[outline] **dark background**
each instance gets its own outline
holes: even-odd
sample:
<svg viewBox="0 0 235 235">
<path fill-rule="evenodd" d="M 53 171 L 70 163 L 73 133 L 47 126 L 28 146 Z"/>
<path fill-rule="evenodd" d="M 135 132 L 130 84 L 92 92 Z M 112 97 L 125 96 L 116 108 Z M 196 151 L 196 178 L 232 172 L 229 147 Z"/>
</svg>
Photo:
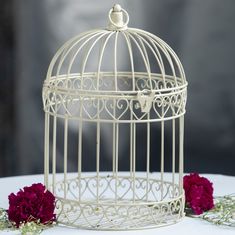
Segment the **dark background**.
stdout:
<svg viewBox="0 0 235 235">
<path fill-rule="evenodd" d="M 217 173 L 235 175 L 235 51 L 235 0 L 147 0 L 132 0 L 126 1 L 120 0 L 119 3 L 130 13 L 130 26 L 141 28 L 156 34 L 172 46 L 183 63 L 189 84 L 188 93 L 187 113 L 185 119 L 185 172 L 195 172 Z M 108 11 L 116 1 L 104 0 L 99 1 L 85 0 L 1 0 L 0 5 L 0 152 L 0 176 L 43 173 L 43 146 L 44 116 L 42 108 L 41 93 L 42 84 L 50 61 L 53 55 L 60 46 L 71 37 L 81 32 L 106 25 Z M 89 162 L 87 162 L 86 170 L 89 170 Z"/>
</svg>

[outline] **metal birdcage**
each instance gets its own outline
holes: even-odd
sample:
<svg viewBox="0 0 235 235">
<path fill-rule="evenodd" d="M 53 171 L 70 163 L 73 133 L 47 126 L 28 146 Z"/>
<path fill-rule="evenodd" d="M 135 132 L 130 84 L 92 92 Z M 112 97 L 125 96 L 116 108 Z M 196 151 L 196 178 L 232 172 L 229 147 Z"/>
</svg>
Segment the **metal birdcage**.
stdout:
<svg viewBox="0 0 235 235">
<path fill-rule="evenodd" d="M 109 22 L 107 28 L 88 31 L 73 38 L 64 44 L 55 55 L 51 62 L 43 88 L 43 100 L 45 115 L 45 185 L 52 190 L 57 199 L 57 221 L 63 224 L 82 228 L 108 230 L 124 230 L 150 228 L 174 223 L 184 217 L 184 195 L 182 182 L 183 172 L 183 140 L 186 93 L 187 84 L 183 68 L 175 52 L 161 39 L 151 33 L 138 29 L 128 27 L 129 17 L 126 11 L 116 4 L 109 12 Z M 111 150 L 112 162 L 107 172 L 101 170 L 104 163 L 102 156 L 104 149 L 100 147 L 103 140 L 102 133 L 105 128 L 111 132 L 110 144 L 105 146 Z M 96 150 L 93 160 L 96 168 L 94 172 L 88 173 L 82 170 L 82 165 L 89 153 L 84 146 L 85 141 L 89 141 L 89 147 Z M 119 166 L 121 143 L 122 138 L 128 147 L 128 171 L 122 172 Z M 138 152 L 137 147 L 140 143 L 142 146 L 145 171 L 140 173 L 136 169 Z M 63 174 L 57 174 L 57 145 L 63 146 Z M 68 174 L 68 162 L 72 158 L 77 160 L 77 174 Z M 93 126 L 95 139 L 90 140 L 84 139 L 85 128 Z M 159 160 L 159 173 L 150 173 L 151 162 L 154 158 Z M 171 173 L 170 179 L 166 180 L 165 175 L 166 157 L 170 163 Z M 159 139 L 151 139 L 151 133 L 158 124 Z M 70 134 L 71 127 L 76 134 L 76 145 L 70 143 L 72 138 Z M 159 155 L 152 155 L 152 148 L 159 142 Z M 171 134 L 166 145 L 166 125 Z M 127 69 L 122 70 L 119 66 L 119 61 L 124 62 Z M 63 130 L 58 134 L 58 123 L 63 124 Z M 140 140 L 136 137 L 139 129 L 143 130 Z M 74 148 L 76 153 L 70 156 L 69 148 Z M 170 149 L 170 156 L 166 156 L 166 148 Z"/>
</svg>

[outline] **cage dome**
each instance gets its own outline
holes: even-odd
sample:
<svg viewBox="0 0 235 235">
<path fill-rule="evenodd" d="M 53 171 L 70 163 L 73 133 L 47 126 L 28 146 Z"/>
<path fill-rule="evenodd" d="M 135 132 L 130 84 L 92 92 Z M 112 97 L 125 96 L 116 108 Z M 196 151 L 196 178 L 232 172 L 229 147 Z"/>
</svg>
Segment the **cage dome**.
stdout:
<svg viewBox="0 0 235 235">
<path fill-rule="evenodd" d="M 182 64 L 170 46 L 157 36 L 143 30 L 128 27 L 129 17 L 126 11 L 116 4 L 110 11 L 108 17 L 108 26 L 104 29 L 98 29 L 85 32 L 71 39 L 60 48 L 52 60 L 43 87 L 43 101 L 45 116 L 45 184 L 52 189 L 57 198 L 58 216 L 58 221 L 64 224 L 93 229 L 134 229 L 154 227 L 173 223 L 184 216 L 184 195 L 182 185 L 183 163 L 183 128 L 186 99 L 186 90 L 187 84 Z M 91 148 L 96 148 L 96 154 L 94 158 L 96 165 L 96 172 L 88 176 L 82 170 L 82 159 L 86 159 L 86 151 L 83 147 L 83 124 L 96 126 L 96 141 L 90 144 Z M 112 166 L 109 173 L 100 171 L 102 163 L 101 159 L 102 151 L 100 147 L 102 129 L 104 125 L 112 126 Z M 77 123 L 78 141 L 77 151 L 78 171 L 77 176 L 71 178 L 67 172 L 67 167 L 69 156 L 69 140 L 68 135 L 70 122 Z M 155 176 L 150 173 L 151 158 L 156 157 L 151 155 L 151 146 L 155 144 L 151 139 L 151 130 L 153 123 L 159 123 L 161 149 L 159 158 L 161 172 Z M 136 168 L 136 132 L 140 125 L 147 130 L 143 140 L 146 151 L 146 169 L 139 177 Z M 129 172 L 122 173 L 118 167 L 120 134 L 120 128 L 128 129 L 128 143 L 130 151 L 129 160 Z M 164 142 L 165 136 L 164 131 L 166 123 L 170 123 L 172 131 L 171 154 L 172 175 L 170 181 L 164 181 L 164 168 L 165 150 Z M 56 173 L 57 124 L 57 119 L 63 120 L 64 128 L 63 132 L 64 170 L 62 178 Z"/>
</svg>

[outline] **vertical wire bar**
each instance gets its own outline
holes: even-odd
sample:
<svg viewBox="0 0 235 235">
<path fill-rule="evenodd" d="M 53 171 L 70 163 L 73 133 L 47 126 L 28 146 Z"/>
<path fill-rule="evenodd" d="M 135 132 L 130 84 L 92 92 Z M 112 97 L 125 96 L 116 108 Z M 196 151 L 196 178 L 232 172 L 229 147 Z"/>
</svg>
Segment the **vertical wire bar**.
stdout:
<svg viewBox="0 0 235 235">
<path fill-rule="evenodd" d="M 80 95 L 80 104 L 78 128 L 79 128 L 78 135 L 78 167 L 77 165 L 78 171 L 78 187 L 79 185 L 78 192 L 78 197 L 80 203 L 82 199 L 82 141 L 83 125 L 83 121 L 82 117 L 83 113 L 82 114 L 83 108 L 83 99 Z M 83 57 L 80 70 L 81 72 L 81 90 L 83 90 L 84 80 L 84 74 L 86 63 L 87 60 L 90 52 L 89 53 L 90 40 L 85 43 L 84 46 L 85 47 Z M 68 73 L 70 73 L 70 70 L 68 70 Z M 82 45 L 80 48 L 83 48 Z M 75 59 L 76 55 L 74 58 Z M 81 49 L 77 49 L 79 50 Z"/>
<path fill-rule="evenodd" d="M 114 79 L 115 91 L 119 90 L 118 89 L 117 76 L 117 45 L 119 32 L 117 31 L 115 35 L 114 51 Z"/>
<path fill-rule="evenodd" d="M 104 102 L 103 98 L 102 100 L 98 100 L 97 110 L 98 114 L 97 119 L 97 127 L 96 146 L 96 164 L 97 182 L 97 204 L 99 201 L 99 170 L 100 152 L 100 115 L 99 117 L 100 109 L 100 101 Z M 96 88 L 98 92 L 99 90 L 100 72 L 102 62 L 105 48 L 110 38 L 114 33 L 115 32 L 109 32 L 104 34 L 104 35 L 108 35 L 105 39 L 101 44 L 98 61 L 97 74 L 97 84 Z M 92 46 L 96 44 L 96 42 L 95 41 Z M 91 49 L 90 48 L 88 53 L 90 53 Z M 103 37 L 103 36 L 99 38 L 99 39 Z"/>
<path fill-rule="evenodd" d="M 135 196 L 135 192 L 134 187 L 135 189 L 134 180 L 134 176 L 133 171 L 134 173 L 133 165 L 133 161 L 134 157 L 133 152 L 133 144 L 134 146 L 133 139 L 133 115 L 131 112 L 130 117 L 131 121 L 130 126 L 130 176 L 132 180 L 131 184 L 132 186 L 133 197 L 133 201 L 134 203 Z M 130 105 L 131 107 L 132 103 L 130 100 Z"/>
<path fill-rule="evenodd" d="M 133 128 L 134 130 L 133 125 L 133 114 L 130 110 L 130 121 L 131 119 L 130 126 L 130 173 L 131 183 L 131 187 L 133 195 L 132 197 L 133 203 L 135 200 L 135 192 L 134 175 L 134 170 L 133 166 L 134 162 L 134 151 L 133 153 L 134 145 L 134 139 Z M 132 108 L 131 106 L 133 106 L 133 102 L 131 100 L 130 102 L 130 108 Z M 134 87 L 133 88 L 134 90 Z"/>
<path fill-rule="evenodd" d="M 115 163 L 116 161 L 115 160 L 116 146 L 115 148 L 116 139 L 115 141 L 116 133 L 115 123 L 113 123 L 113 136 L 112 151 L 113 149 L 112 154 L 112 159 L 113 167 L 112 165 L 113 170 L 112 168 L 113 172 L 113 178 L 115 174 L 115 168 L 116 170 Z M 115 113 L 115 101 L 113 101 L 113 105 L 114 113 L 113 112 L 114 117 L 116 116 Z"/>
<path fill-rule="evenodd" d="M 69 118 L 65 117 L 64 124 L 64 197 L 66 200 L 67 196 L 67 188 L 66 186 L 67 182 L 67 151 L 68 145 L 67 147 L 68 141 L 68 119 Z"/>
<path fill-rule="evenodd" d="M 164 121 L 161 121 L 161 201 L 163 198 L 163 193 L 164 181 L 163 183 L 164 177 Z"/>
<path fill-rule="evenodd" d="M 130 130 L 130 176 L 132 179 L 133 175 L 133 122 L 132 124 L 133 117 L 131 113 L 131 117 Z"/>
<path fill-rule="evenodd" d="M 80 103 L 80 115 L 79 113 L 80 119 L 78 125 L 79 123 L 79 134 L 78 132 L 79 137 L 78 142 L 78 176 L 79 192 L 79 201 L 81 201 L 81 187 L 82 187 L 81 183 L 81 179 L 82 163 L 82 131 L 83 127 L 82 116 L 83 103 L 83 99 L 79 99 L 81 100 Z"/>
<path fill-rule="evenodd" d="M 183 149 L 184 133 L 184 116 L 181 116 L 179 119 L 179 184 L 180 194 L 182 193 L 183 189 Z"/>
<path fill-rule="evenodd" d="M 135 193 L 136 185 L 135 180 L 137 179 L 135 179 L 136 163 L 136 123 L 133 123 L 133 202 L 135 202 Z"/>
<path fill-rule="evenodd" d="M 134 187 L 135 187 L 133 179 L 133 143 L 133 114 L 130 110 L 130 121 L 131 119 L 130 128 L 130 177 L 132 180 L 131 185 L 132 183 L 133 200 L 133 202 L 135 198 L 135 194 Z M 135 91 L 135 74 L 134 63 L 133 56 L 132 45 L 130 39 L 130 35 L 129 37 L 128 33 L 124 32 L 123 34 L 125 38 L 128 48 L 129 55 L 131 67 L 132 79 L 132 91 Z M 131 107 L 132 103 L 130 100 L 130 105 Z"/>
<path fill-rule="evenodd" d="M 146 156 L 147 154 L 146 171 L 146 180 L 147 178 L 146 182 L 147 180 L 146 191 L 146 201 L 148 201 L 148 197 L 149 185 L 149 174 L 150 158 L 150 122 L 147 122 L 147 152 Z M 147 116 L 148 120 L 150 119 L 150 114 L 149 112 Z"/>
<path fill-rule="evenodd" d="M 116 138 L 115 151 L 116 149 L 115 156 L 115 202 L 117 202 L 118 196 L 118 181 L 119 183 L 118 178 L 118 149 L 119 133 L 119 123 L 116 123 L 116 136 L 115 140 Z"/>
<path fill-rule="evenodd" d="M 115 35 L 114 50 L 114 89 L 116 92 L 118 88 L 117 79 L 117 45 L 118 37 L 119 33 L 117 31 Z M 115 175 L 116 169 L 116 151 L 117 147 L 116 146 L 116 125 L 117 124 L 113 123 L 113 176 Z M 114 98 L 113 100 L 113 113 L 115 119 L 116 117 L 116 103 Z M 115 197 L 116 199 L 116 196 Z"/>
<path fill-rule="evenodd" d="M 99 118 L 100 120 L 99 111 L 100 113 L 99 106 L 99 98 L 96 98 L 98 103 L 97 106 L 97 114 L 98 112 L 97 121 L 96 139 L 96 178 L 97 176 L 96 180 L 97 182 L 96 181 L 97 186 L 96 191 L 96 197 L 97 205 L 99 202 L 99 177 L 100 159 L 100 123 Z M 104 39 L 103 37 L 100 39 L 101 41 L 100 45 L 101 44 L 99 48 L 99 58 L 98 65 L 97 78 L 96 89 L 99 90 L 99 85 L 100 73 L 101 63 L 103 55 L 103 50 L 105 47 Z"/>
<path fill-rule="evenodd" d="M 99 114 L 98 116 L 97 126 L 96 143 L 96 166 L 97 182 L 97 192 L 96 190 L 97 196 L 97 203 L 99 203 L 99 177 L 100 161 L 100 127 Z M 98 114 L 100 112 L 99 107 L 99 100 L 98 98 L 98 103 L 97 110 Z"/>
<path fill-rule="evenodd" d="M 175 119 L 173 119 L 172 122 L 172 176 L 173 192 L 173 198 L 175 195 Z"/>
<path fill-rule="evenodd" d="M 44 183 L 47 188 L 48 188 L 49 182 L 48 183 L 49 171 L 49 123 L 50 119 L 48 118 L 50 118 L 48 113 L 46 111 L 45 116 L 45 128 L 44 132 L 45 130 L 44 137 Z"/>
<path fill-rule="evenodd" d="M 116 124 L 115 122 L 116 130 L 116 134 L 115 141 L 116 139 L 115 148 L 115 201 L 117 204 L 118 194 L 118 144 L 119 128 L 118 119 Z M 119 32 L 117 31 L 115 35 L 114 50 L 114 79 L 115 91 L 119 90 L 118 89 L 117 74 L 117 47 Z M 116 109 L 116 105 L 115 103 L 114 110 Z"/>
<path fill-rule="evenodd" d="M 56 141 L 57 125 L 57 118 L 58 117 L 54 116 L 53 121 L 53 154 L 52 167 L 52 171 L 53 177 L 52 175 L 53 179 L 52 177 L 53 185 L 53 194 L 55 194 L 55 190 L 56 178 Z"/>
</svg>

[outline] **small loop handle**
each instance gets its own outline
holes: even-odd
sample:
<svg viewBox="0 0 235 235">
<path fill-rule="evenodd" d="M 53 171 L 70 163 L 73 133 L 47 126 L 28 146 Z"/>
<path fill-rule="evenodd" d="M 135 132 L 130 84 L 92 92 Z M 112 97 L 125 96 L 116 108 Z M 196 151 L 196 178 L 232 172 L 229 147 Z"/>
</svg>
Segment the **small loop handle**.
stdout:
<svg viewBox="0 0 235 235">
<path fill-rule="evenodd" d="M 126 10 L 125 10 L 120 7 L 120 10 L 119 11 L 115 11 L 114 9 L 115 5 L 112 9 L 110 9 L 108 16 L 109 17 L 109 21 L 110 23 L 109 28 L 113 29 L 117 28 L 115 29 L 126 29 L 129 22 L 129 16 Z M 111 16 L 113 14 L 117 13 L 115 14 L 121 14 L 125 15 L 125 22 L 122 21 L 124 20 L 120 20 L 119 22 L 114 22 L 114 21 Z M 123 15 L 120 15 L 121 19 L 123 19 L 122 16 Z"/>
</svg>

